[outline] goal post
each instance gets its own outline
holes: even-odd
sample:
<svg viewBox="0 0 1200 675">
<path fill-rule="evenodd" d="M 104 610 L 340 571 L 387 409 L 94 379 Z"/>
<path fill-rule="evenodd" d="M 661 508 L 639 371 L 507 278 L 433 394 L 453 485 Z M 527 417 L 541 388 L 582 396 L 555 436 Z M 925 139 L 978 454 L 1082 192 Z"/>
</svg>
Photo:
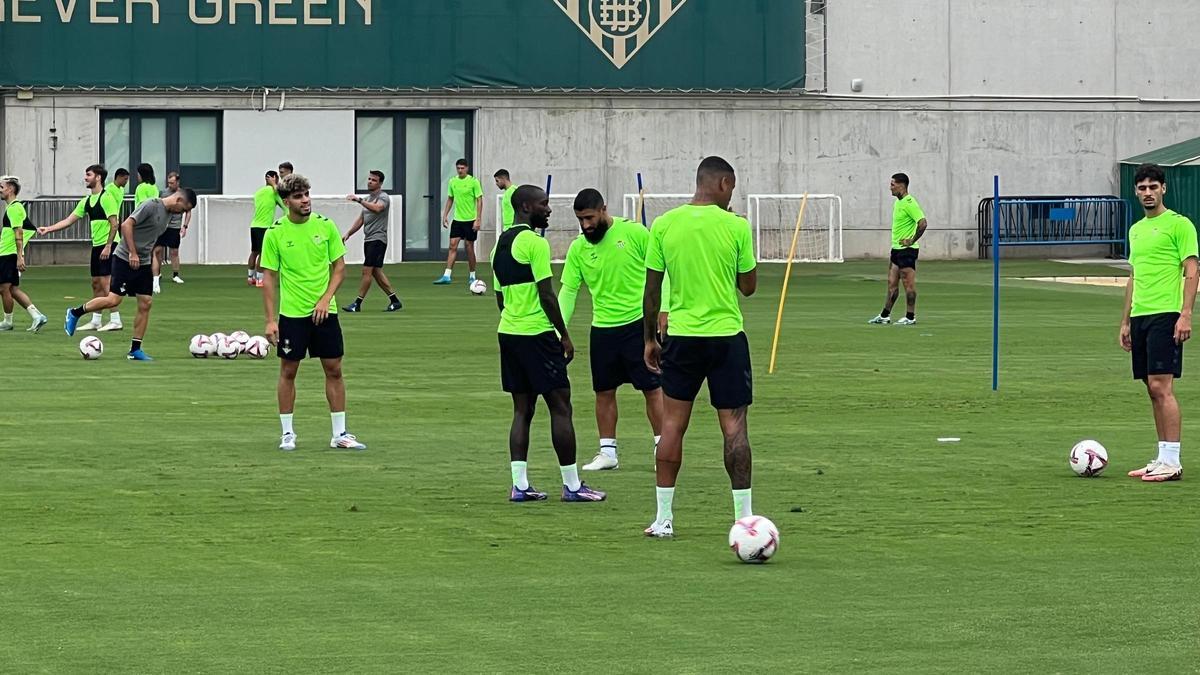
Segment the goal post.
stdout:
<svg viewBox="0 0 1200 675">
<path fill-rule="evenodd" d="M 654 194 L 646 193 L 644 197 L 644 208 L 647 227 L 651 226 L 655 219 L 672 209 L 690 202 L 694 194 Z M 622 217 L 634 222 L 641 222 L 641 215 L 638 211 L 638 205 L 643 196 L 639 193 L 623 194 Z"/>
<path fill-rule="evenodd" d="M 550 196 L 550 205 L 552 212 L 550 219 L 550 225 L 545 235 L 551 246 L 553 262 L 562 263 L 570 246 L 580 233 L 579 225 L 574 213 L 574 203 L 577 191 L 566 191 Z M 490 261 L 491 254 L 503 230 L 502 212 L 503 194 L 496 195 L 494 221 L 492 227 L 482 227 L 476 246 L 477 253 L 481 260 Z"/>
<path fill-rule="evenodd" d="M 797 221 L 805 198 L 804 194 L 756 194 L 747 196 L 747 216 L 753 230 L 757 260 L 761 262 L 787 262 Z M 810 194 L 803 215 L 794 261 L 804 263 L 827 262 L 844 263 L 842 204 L 841 196 L 830 194 Z"/>
</svg>

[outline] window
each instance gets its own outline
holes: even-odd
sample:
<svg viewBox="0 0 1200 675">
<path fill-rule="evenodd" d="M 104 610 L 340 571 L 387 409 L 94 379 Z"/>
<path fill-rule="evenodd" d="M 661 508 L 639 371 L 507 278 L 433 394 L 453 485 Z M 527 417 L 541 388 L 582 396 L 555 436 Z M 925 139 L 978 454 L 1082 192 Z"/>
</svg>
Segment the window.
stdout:
<svg viewBox="0 0 1200 675">
<path fill-rule="evenodd" d="M 131 192 L 136 179 L 137 164 L 148 163 L 153 165 L 159 187 L 165 186 L 167 172 L 179 171 L 184 185 L 204 194 L 221 193 L 221 118 L 219 113 L 204 112 L 150 111 L 114 111 L 101 112 L 101 125 L 104 131 L 101 155 L 110 175 L 118 168 L 126 168 L 132 174 Z"/>
</svg>

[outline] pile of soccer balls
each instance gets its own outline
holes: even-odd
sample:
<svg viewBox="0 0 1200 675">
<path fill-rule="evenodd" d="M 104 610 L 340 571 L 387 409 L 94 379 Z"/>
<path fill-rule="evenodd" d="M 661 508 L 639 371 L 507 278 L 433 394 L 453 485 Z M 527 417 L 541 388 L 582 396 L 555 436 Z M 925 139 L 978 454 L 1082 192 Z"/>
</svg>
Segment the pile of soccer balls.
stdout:
<svg viewBox="0 0 1200 675">
<path fill-rule="evenodd" d="M 243 354 L 252 359 L 264 359 L 269 355 L 270 345 L 266 338 L 259 336 L 251 336 L 243 331 L 237 331 L 231 334 L 217 333 L 210 335 L 199 334 L 192 337 L 189 346 L 189 351 L 194 358 L 202 359 L 213 358 L 234 359 Z"/>
</svg>

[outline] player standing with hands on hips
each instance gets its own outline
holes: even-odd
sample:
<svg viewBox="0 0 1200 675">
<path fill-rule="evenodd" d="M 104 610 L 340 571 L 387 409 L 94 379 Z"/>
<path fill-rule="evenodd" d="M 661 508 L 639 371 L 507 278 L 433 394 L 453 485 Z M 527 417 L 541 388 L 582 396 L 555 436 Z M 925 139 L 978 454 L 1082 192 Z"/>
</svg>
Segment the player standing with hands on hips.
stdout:
<svg viewBox="0 0 1200 675">
<path fill-rule="evenodd" d="M 1191 337 L 1193 312 L 1198 286 L 1198 249 L 1196 228 L 1189 219 L 1166 208 L 1163 201 L 1168 188 L 1164 172 L 1156 165 L 1141 165 L 1136 171 L 1134 180 L 1137 195 L 1144 209 L 1144 218 L 1133 225 L 1129 232 L 1131 273 L 1128 281 L 1118 341 L 1124 350 L 1131 353 L 1133 376 L 1144 383 L 1151 401 L 1158 438 L 1158 455 L 1143 468 L 1131 471 L 1128 475 L 1146 482 L 1178 481 L 1183 477 L 1180 456 L 1181 412 L 1173 390 L 1173 379 L 1181 377 L 1183 344 Z"/>
<path fill-rule="evenodd" d="M 288 209 L 287 215 L 277 221 L 264 237 L 261 260 L 264 276 L 263 292 L 267 338 L 277 349 L 281 362 L 277 393 L 282 432 L 280 450 L 295 451 L 297 438 L 292 426 L 296 393 L 295 380 L 301 361 L 308 356 L 320 359 L 325 375 L 325 390 L 331 413 L 332 433 L 330 448 L 363 450 L 367 447 L 346 431 L 346 396 L 341 364 L 344 353 L 343 337 L 338 320 L 335 294 L 345 277 L 345 246 L 336 225 L 328 219 L 312 212 L 309 181 L 299 173 L 280 179 L 278 192 Z"/>
</svg>

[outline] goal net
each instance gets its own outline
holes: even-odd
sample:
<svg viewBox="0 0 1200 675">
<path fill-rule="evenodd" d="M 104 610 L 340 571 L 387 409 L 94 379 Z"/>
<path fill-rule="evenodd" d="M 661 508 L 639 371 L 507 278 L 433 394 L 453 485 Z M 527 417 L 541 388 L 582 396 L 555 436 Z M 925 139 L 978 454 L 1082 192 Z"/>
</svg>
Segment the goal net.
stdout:
<svg viewBox="0 0 1200 675">
<path fill-rule="evenodd" d="M 250 247 L 249 226 L 254 213 L 253 195 L 206 195 L 199 198 L 199 203 L 193 213 L 188 236 L 181 241 L 181 256 L 185 261 L 203 264 L 233 264 L 246 262 Z M 348 201 L 344 196 L 313 196 L 312 211 L 333 221 L 341 233 L 347 232 L 363 210 L 362 206 Z M 400 262 L 403 247 L 402 230 L 403 205 L 401 196 L 393 196 L 389 214 L 389 244 L 385 258 L 386 263 Z M 347 242 L 346 264 L 360 264 L 363 260 L 363 234 L 361 230 Z M 283 210 L 277 210 L 277 217 L 283 217 Z"/>
<path fill-rule="evenodd" d="M 748 195 L 747 200 L 747 216 L 753 230 L 757 260 L 763 262 L 786 262 L 790 250 L 804 195 Z M 794 262 L 843 262 L 842 219 L 841 199 L 838 195 L 810 194 L 805 207 Z"/>
<path fill-rule="evenodd" d="M 570 246 L 580 233 L 579 225 L 574 213 L 574 204 L 576 191 L 565 191 L 560 194 L 550 196 L 551 217 L 549 226 L 545 235 L 551 246 L 553 262 L 563 262 Z M 502 231 L 502 203 L 503 195 L 497 195 L 495 206 L 495 215 L 493 228 L 482 227 L 476 245 L 476 251 L 482 260 L 488 260 Z"/>
</svg>

